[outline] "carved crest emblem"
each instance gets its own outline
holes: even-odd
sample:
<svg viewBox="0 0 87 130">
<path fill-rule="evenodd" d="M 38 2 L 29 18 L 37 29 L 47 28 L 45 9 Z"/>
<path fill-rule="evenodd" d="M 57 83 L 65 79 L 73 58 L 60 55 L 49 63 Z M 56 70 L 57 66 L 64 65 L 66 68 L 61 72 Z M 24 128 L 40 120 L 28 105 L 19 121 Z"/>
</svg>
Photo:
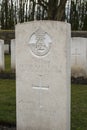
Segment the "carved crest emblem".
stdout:
<svg viewBox="0 0 87 130">
<path fill-rule="evenodd" d="M 50 36 L 44 31 L 40 28 L 36 31 L 36 32 L 31 35 L 29 43 L 31 50 L 34 54 L 38 56 L 42 56 L 48 53 L 52 42 Z"/>
</svg>

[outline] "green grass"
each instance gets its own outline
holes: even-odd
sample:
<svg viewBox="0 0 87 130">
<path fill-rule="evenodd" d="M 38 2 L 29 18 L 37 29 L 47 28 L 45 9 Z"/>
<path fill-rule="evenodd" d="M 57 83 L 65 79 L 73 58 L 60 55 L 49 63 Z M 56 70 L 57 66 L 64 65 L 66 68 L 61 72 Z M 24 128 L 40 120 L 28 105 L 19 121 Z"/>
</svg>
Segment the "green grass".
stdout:
<svg viewBox="0 0 87 130">
<path fill-rule="evenodd" d="M 71 114 L 72 112 L 71 119 L 71 123 L 72 121 L 71 126 L 72 129 L 70 130 L 87 130 L 87 85 L 72 85 L 72 90 L 71 88 L 72 91 L 71 98 L 72 96 L 71 100 L 72 106 L 71 104 L 72 108 L 71 106 L 72 110 L 71 108 L 72 111 Z"/>
<path fill-rule="evenodd" d="M 5 72 L 11 72 L 11 56 L 9 55 L 5 55 Z"/>
<path fill-rule="evenodd" d="M 87 130 L 87 85 L 72 85 L 71 90 L 72 90 L 71 97 L 72 95 L 71 99 L 72 103 L 71 104 L 71 130 Z M 13 124 L 14 123 L 15 125 L 16 121 L 16 104 L 15 87 L 15 81 L 13 80 L 0 80 L 0 122 L 4 122 Z"/>
<path fill-rule="evenodd" d="M 15 91 L 15 81 L 13 80 L 0 80 L 0 122 L 8 123 L 15 124 L 16 120 L 16 101 L 15 98 L 16 100 Z"/>
</svg>

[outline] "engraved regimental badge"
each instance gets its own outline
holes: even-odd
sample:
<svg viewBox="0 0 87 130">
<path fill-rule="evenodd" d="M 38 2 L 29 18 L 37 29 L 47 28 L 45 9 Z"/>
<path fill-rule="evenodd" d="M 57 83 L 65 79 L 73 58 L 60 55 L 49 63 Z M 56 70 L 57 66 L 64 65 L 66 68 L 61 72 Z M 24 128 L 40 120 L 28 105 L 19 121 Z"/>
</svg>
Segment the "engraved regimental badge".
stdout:
<svg viewBox="0 0 87 130">
<path fill-rule="evenodd" d="M 36 32 L 31 35 L 29 43 L 31 50 L 34 54 L 38 56 L 42 56 L 46 55 L 49 51 L 52 41 L 49 35 L 44 31 L 40 28 L 39 28 Z"/>
</svg>

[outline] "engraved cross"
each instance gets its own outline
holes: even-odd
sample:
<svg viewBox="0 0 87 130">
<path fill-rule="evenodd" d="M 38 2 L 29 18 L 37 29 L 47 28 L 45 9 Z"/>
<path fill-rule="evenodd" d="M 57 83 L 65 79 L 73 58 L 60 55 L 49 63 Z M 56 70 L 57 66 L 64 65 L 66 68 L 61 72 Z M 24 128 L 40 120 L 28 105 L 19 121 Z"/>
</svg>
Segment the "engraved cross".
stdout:
<svg viewBox="0 0 87 130">
<path fill-rule="evenodd" d="M 34 89 L 40 90 L 39 91 L 39 107 L 42 108 L 43 107 L 42 104 L 41 100 L 42 94 L 43 89 L 44 90 L 48 90 L 49 89 L 49 85 L 42 85 L 42 75 L 40 75 L 40 80 L 39 85 L 37 85 L 33 84 L 32 87 Z"/>
</svg>

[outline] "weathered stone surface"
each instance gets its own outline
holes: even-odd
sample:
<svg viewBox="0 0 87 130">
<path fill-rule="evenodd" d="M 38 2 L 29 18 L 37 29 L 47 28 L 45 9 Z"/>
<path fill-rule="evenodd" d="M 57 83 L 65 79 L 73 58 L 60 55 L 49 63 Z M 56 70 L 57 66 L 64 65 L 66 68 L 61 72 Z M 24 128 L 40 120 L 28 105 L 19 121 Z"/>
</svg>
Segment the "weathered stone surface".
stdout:
<svg viewBox="0 0 87 130">
<path fill-rule="evenodd" d="M 17 110 L 17 130 L 70 130 L 70 58 L 69 60 L 70 52 L 70 25 L 66 23 L 51 21 L 43 21 L 35 22 L 36 21 L 22 24 L 18 24 L 16 27 L 16 88 Z"/>
<path fill-rule="evenodd" d="M 15 56 L 15 39 L 12 39 L 11 42 L 11 68 L 12 72 L 15 72 L 15 63 L 16 65 L 15 61 L 16 63 L 15 59 L 16 61 Z"/>
<path fill-rule="evenodd" d="M 71 73 L 73 77 L 85 77 L 86 79 L 87 75 L 87 38 L 85 38 L 77 37 L 79 38 L 75 37 L 73 39 L 72 37 L 71 50 Z"/>
<path fill-rule="evenodd" d="M 0 71 L 3 71 L 5 67 L 4 64 L 4 41 L 2 40 L 0 40 Z"/>
<path fill-rule="evenodd" d="M 4 46 L 4 52 L 5 54 L 9 54 L 9 46 L 10 45 L 6 44 Z"/>
</svg>

